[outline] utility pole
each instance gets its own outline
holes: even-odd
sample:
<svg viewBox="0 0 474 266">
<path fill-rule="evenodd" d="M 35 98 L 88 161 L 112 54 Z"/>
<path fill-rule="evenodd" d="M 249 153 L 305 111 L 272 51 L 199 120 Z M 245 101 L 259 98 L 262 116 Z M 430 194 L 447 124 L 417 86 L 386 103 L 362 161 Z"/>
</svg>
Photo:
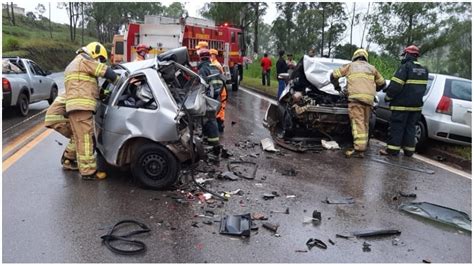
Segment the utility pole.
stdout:
<svg viewBox="0 0 474 266">
<path fill-rule="evenodd" d="M 368 16 L 370 8 L 370 1 L 368 4 L 367 12 L 365 18 L 365 22 L 363 31 L 362 36 L 360 48 L 364 47 L 363 46 L 363 42 L 365 38 L 365 32 L 368 21 Z"/>
<path fill-rule="evenodd" d="M 52 33 L 51 18 L 51 2 L 49 2 L 49 23 L 50 35 L 51 39 L 53 38 Z"/>
<path fill-rule="evenodd" d="M 355 14 L 355 8 L 356 4 L 354 1 L 353 6 L 352 18 L 351 22 L 350 37 L 350 44 L 352 48 L 352 37 L 353 29 Z M 352 51 L 351 52 L 352 54 Z"/>
</svg>

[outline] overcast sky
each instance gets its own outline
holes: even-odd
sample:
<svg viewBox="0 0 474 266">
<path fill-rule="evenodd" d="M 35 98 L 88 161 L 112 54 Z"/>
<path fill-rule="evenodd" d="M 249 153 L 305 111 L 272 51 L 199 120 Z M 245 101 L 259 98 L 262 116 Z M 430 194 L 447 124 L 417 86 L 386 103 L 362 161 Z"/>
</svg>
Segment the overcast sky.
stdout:
<svg viewBox="0 0 474 266">
<path fill-rule="evenodd" d="M 45 16 L 49 16 L 49 3 L 51 3 L 51 20 L 55 22 L 62 23 L 69 23 L 67 15 L 66 10 L 57 8 L 58 2 L 38 1 L 21 1 L 13 1 L 19 6 L 25 8 L 26 13 L 30 11 L 35 12 L 35 7 L 41 2 L 46 8 Z M 200 17 L 199 13 L 199 9 L 203 7 L 204 3 L 210 1 L 198 1 L 183 1 L 187 10 L 188 10 L 190 16 L 196 17 Z M 267 2 L 269 5 L 269 7 L 264 18 L 265 23 L 271 24 L 278 15 L 277 10 L 275 6 L 275 2 Z M 360 46 L 362 35 L 363 28 L 363 24 L 361 23 L 355 27 L 353 33 L 353 43 Z M 356 2 L 356 12 L 360 13 L 365 14 L 367 7 L 367 2 Z M 350 37 L 349 34 L 349 29 L 345 32 L 345 37 L 341 43 L 342 44 L 349 42 Z M 347 13 L 352 12 L 352 8 L 353 2 L 345 2 L 347 7 L 351 10 L 346 11 Z M 159 1 L 164 5 L 168 5 L 174 1 Z M 366 44 L 364 42 L 364 47 Z"/>
</svg>

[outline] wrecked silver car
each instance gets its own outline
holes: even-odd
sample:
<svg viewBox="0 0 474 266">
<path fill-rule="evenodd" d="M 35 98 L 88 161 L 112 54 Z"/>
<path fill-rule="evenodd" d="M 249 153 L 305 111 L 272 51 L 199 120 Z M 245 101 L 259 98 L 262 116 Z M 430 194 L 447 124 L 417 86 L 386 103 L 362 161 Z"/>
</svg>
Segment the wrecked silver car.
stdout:
<svg viewBox="0 0 474 266">
<path fill-rule="evenodd" d="M 264 126 L 269 129 L 275 142 L 281 146 L 296 151 L 304 151 L 313 148 L 320 148 L 321 139 L 343 141 L 351 139 L 351 128 L 348 113 L 348 100 L 345 85 L 345 78 L 340 79 L 341 91 L 336 90 L 335 85 L 330 82 L 330 76 L 333 70 L 334 64 L 328 65 L 321 62 L 320 58 L 312 57 L 305 55 L 290 76 L 283 73 L 282 77 L 288 80 L 287 85 L 280 97 L 277 104 L 271 104 L 267 110 L 264 120 Z M 370 123 L 372 129 L 375 124 L 375 116 L 372 116 Z"/>
<path fill-rule="evenodd" d="M 188 63 L 188 57 L 186 47 L 174 49 L 162 54 L 156 58 L 138 62 L 127 63 L 115 66 L 116 73 L 120 75 L 120 80 L 114 83 L 104 82 L 102 86 L 102 97 L 95 116 L 96 128 L 96 143 L 97 149 L 109 164 L 120 167 L 129 165 L 133 176 L 145 187 L 156 189 L 164 188 L 172 184 L 177 180 L 180 168 L 183 163 L 199 159 L 203 154 L 201 145 L 202 119 L 207 116 L 214 116 L 220 103 L 206 96 L 205 92 L 208 86 L 202 78 L 184 65 Z"/>
</svg>

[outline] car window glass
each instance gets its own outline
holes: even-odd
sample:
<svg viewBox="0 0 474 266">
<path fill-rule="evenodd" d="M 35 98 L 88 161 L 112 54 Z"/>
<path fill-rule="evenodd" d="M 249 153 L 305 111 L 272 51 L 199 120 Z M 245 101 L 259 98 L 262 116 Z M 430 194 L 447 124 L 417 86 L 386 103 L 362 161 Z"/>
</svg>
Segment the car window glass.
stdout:
<svg viewBox="0 0 474 266">
<path fill-rule="evenodd" d="M 38 75 L 35 70 L 32 64 L 30 62 L 29 67 L 29 68 L 32 74 L 34 75 Z"/>
<path fill-rule="evenodd" d="M 431 89 L 431 87 L 433 83 L 434 78 L 433 76 L 429 76 L 427 86 L 425 92 L 424 96 L 425 95 L 427 95 Z"/>
<path fill-rule="evenodd" d="M 472 100 L 472 82 L 463 80 L 447 79 L 446 81 L 444 95 L 449 97 L 453 99 L 457 99 L 461 100 L 470 101 Z"/>
<path fill-rule="evenodd" d="M 151 89 L 145 77 L 146 76 L 136 76 L 138 77 L 133 77 L 128 80 L 125 88 L 121 94 L 118 99 L 118 106 L 122 106 L 131 108 L 152 109 L 157 109 L 157 103 L 154 97 Z"/>
<path fill-rule="evenodd" d="M 35 63 L 34 62 L 30 62 L 30 63 L 34 69 L 37 76 L 38 75 L 44 75 L 44 73 L 42 69 Z"/>
</svg>

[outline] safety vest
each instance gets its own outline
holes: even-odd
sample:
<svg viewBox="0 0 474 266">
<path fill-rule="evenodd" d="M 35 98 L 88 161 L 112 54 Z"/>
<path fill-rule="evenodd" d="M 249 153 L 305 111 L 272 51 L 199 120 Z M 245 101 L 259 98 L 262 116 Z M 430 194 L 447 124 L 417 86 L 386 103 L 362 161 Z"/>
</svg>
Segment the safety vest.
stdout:
<svg viewBox="0 0 474 266">
<path fill-rule="evenodd" d="M 81 53 L 76 56 L 66 68 L 64 74 L 64 79 L 66 94 L 66 112 L 77 110 L 83 110 L 96 111 L 96 99 L 99 99 L 99 91 L 97 78 L 105 75 L 107 68 L 105 64 L 95 61 L 84 53 Z"/>
<path fill-rule="evenodd" d="M 345 65 L 344 65 L 338 69 L 334 70 L 333 74 L 332 74 L 334 78 L 346 77 L 347 83 L 348 97 L 349 101 L 355 101 L 364 103 L 372 106 L 376 92 L 376 86 L 384 85 L 385 81 L 381 74 L 377 70 L 376 68 L 365 61 L 358 60 Z"/>
<path fill-rule="evenodd" d="M 428 80 L 428 70 L 422 66 L 413 58 L 409 57 L 402 62 L 402 64 L 391 79 L 391 81 L 386 91 L 386 100 L 390 101 L 390 109 L 393 111 L 421 111 L 423 104 L 423 97 L 426 91 Z"/>
</svg>

